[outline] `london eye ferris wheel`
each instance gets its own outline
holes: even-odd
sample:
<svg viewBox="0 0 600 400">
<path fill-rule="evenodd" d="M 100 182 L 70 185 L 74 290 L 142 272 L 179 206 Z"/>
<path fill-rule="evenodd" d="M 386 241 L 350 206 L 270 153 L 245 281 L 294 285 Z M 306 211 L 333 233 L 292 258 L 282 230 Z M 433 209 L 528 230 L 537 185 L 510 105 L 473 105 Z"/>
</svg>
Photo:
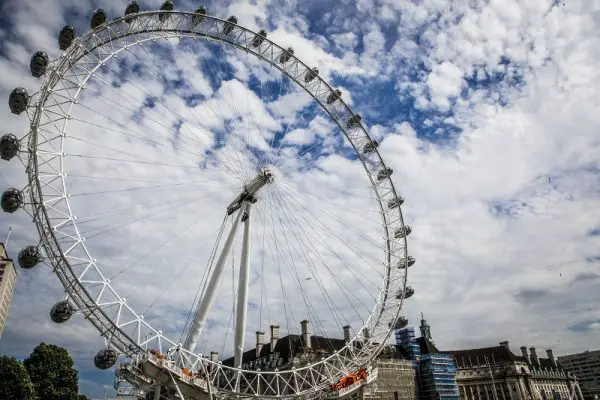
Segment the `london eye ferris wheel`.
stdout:
<svg viewBox="0 0 600 400">
<path fill-rule="evenodd" d="M 234 16 L 218 18 L 201 6 L 192 12 L 176 10 L 169 0 L 158 10 L 144 11 L 132 0 L 121 17 L 110 20 L 101 8 L 93 12 L 89 30 L 78 36 L 75 27 L 65 25 L 57 36 L 61 54 L 53 61 L 41 50 L 31 57 L 31 74 L 42 81 L 38 92 L 15 88 L 8 99 L 12 113 L 29 117 L 30 131 L 22 135 L 7 133 L 0 138 L 0 157 L 7 161 L 22 160 L 29 180 L 24 188 L 8 188 L 1 196 L 2 211 L 12 213 L 22 210 L 32 215 L 41 241 L 22 250 L 17 259 L 23 269 L 42 264 L 52 267 L 67 295 L 53 306 L 50 315 L 54 322 L 65 323 L 74 315 L 81 315 L 101 333 L 106 346 L 94 357 L 97 368 L 109 369 L 123 356 L 123 378 L 145 392 L 162 386 L 179 398 L 232 397 L 314 397 L 328 392 L 341 377 L 368 366 L 383 349 L 393 327 L 406 323 L 400 314 L 403 300 L 415 292 L 406 284 L 407 270 L 416 261 L 407 253 L 407 237 L 411 231 L 402 218 L 403 199 L 392 184 L 392 170 L 384 163 L 377 140 L 368 134 L 359 114 L 352 111 L 340 90 L 327 83 L 317 67 L 305 64 L 290 48 L 271 42 L 265 30 L 253 31 L 243 27 Z M 291 338 L 297 333 L 300 350 L 286 360 L 275 345 L 281 328 Z M 262 331 L 270 324 L 278 334 L 261 350 L 249 341 L 255 333 L 262 349 Z M 345 325 L 345 341 L 333 340 Z M 291 339 L 278 345 L 292 349 Z"/>
</svg>

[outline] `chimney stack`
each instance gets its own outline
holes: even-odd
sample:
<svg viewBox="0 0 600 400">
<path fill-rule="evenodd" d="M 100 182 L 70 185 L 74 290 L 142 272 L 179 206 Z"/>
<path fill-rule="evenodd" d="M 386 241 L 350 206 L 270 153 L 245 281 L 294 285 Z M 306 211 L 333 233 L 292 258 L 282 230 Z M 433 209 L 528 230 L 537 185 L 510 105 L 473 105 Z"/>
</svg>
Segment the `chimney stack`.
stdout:
<svg viewBox="0 0 600 400">
<path fill-rule="evenodd" d="M 343 330 L 344 340 L 347 344 L 349 342 L 351 338 L 350 331 L 350 325 L 347 325 L 343 327 Z"/>
<path fill-rule="evenodd" d="M 270 338 L 271 336 L 270 343 L 270 351 L 273 352 L 277 343 L 280 338 L 280 326 L 278 325 L 271 325 L 270 328 Z"/>
<path fill-rule="evenodd" d="M 256 358 L 259 358 L 264 344 L 264 332 L 258 331 L 256 331 Z"/>
<path fill-rule="evenodd" d="M 509 344 L 509 342 L 507 341 L 501 341 L 503 342 L 499 342 L 499 345 L 504 347 L 508 350 L 510 351 Z"/>
<path fill-rule="evenodd" d="M 557 363 L 555 359 L 553 354 L 553 350 L 551 349 L 547 349 L 546 351 L 548 359 L 549 359 L 552 364 L 555 368 L 557 367 Z"/>
<path fill-rule="evenodd" d="M 218 363 L 219 361 L 219 353 L 215 351 L 211 351 L 210 354 L 210 360 L 215 363 Z M 209 365 L 210 370 L 213 371 L 219 366 L 213 364 L 211 365 Z"/>
<path fill-rule="evenodd" d="M 534 347 L 530 347 L 531 363 L 539 366 L 539 361 L 536 352 L 536 348 Z"/>
<path fill-rule="evenodd" d="M 301 328 L 302 338 L 304 343 L 304 347 L 307 348 L 311 348 L 311 336 L 309 332 L 308 331 L 308 326 L 309 322 L 308 320 L 305 320 L 301 321 Z"/>
<path fill-rule="evenodd" d="M 527 364 L 531 364 L 531 362 L 529 354 L 528 355 L 526 346 L 523 346 L 519 349 L 521 349 L 522 356 L 524 357 L 527 363 Z"/>
<path fill-rule="evenodd" d="M 365 327 L 363 332 L 363 336 L 366 342 L 367 341 L 370 339 L 370 332 L 368 328 L 366 327 Z"/>
</svg>

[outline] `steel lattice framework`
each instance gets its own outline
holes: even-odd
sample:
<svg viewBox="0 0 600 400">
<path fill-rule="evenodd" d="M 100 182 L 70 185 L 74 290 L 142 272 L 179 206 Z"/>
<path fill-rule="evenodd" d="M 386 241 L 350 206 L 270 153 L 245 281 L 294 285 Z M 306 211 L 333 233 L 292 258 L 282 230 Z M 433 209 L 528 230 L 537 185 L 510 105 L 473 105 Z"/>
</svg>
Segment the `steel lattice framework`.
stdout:
<svg viewBox="0 0 600 400">
<path fill-rule="evenodd" d="M 27 138 L 28 157 L 26 163 L 29 178 L 27 211 L 31 213 L 39 233 L 44 260 L 50 264 L 68 293 L 68 299 L 100 332 L 109 347 L 135 361 L 151 356 L 146 351 L 152 347 L 163 353 L 175 349 L 189 370 L 202 372 L 205 381 L 197 384 L 211 395 L 277 397 L 314 396 L 342 376 L 370 363 L 382 349 L 400 315 L 406 287 L 408 262 L 406 235 L 397 235 L 405 229 L 401 208 L 402 198 L 398 196 L 390 177 L 392 171 L 386 166 L 374 142 L 361 123 L 350 123 L 356 115 L 341 98 L 330 104 L 327 100 L 335 89 L 318 76 L 309 80 L 304 79 L 312 69 L 280 46 L 265 38 L 258 46 L 252 45 L 257 33 L 227 21 L 206 15 L 199 22 L 197 13 L 179 11 L 168 12 L 168 18 L 158 18 L 166 11 L 148 11 L 109 21 L 79 38 L 56 60 L 50 62 L 42 89 L 30 98 L 27 111 L 32 126 Z M 379 204 L 385 236 L 385 272 L 376 303 L 364 325 L 343 349 L 305 367 L 281 371 L 238 370 L 213 361 L 204 355 L 188 351 L 151 326 L 115 291 L 86 246 L 85 238 L 77 227 L 77 219 L 71 209 L 67 187 L 68 176 L 64 172 L 65 155 L 64 144 L 68 134 L 70 114 L 80 95 L 101 66 L 133 46 L 142 46 L 148 41 L 169 38 L 189 38 L 213 41 L 248 53 L 278 69 L 312 96 L 343 132 L 364 166 Z M 290 56 L 288 61 L 281 63 L 281 55 Z M 228 34 L 227 24 L 234 27 Z"/>
</svg>

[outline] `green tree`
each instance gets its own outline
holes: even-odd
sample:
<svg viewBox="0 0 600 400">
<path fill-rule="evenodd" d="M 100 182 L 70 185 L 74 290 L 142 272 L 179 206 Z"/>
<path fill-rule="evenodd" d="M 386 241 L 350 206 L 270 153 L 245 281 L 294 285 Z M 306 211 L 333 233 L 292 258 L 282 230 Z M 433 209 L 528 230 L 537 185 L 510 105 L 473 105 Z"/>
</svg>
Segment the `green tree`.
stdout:
<svg viewBox="0 0 600 400">
<path fill-rule="evenodd" d="M 14 358 L 5 356 L 0 356 L 0 399 L 18 399 L 35 400 L 36 396 L 32 382 L 24 365 Z"/>
<path fill-rule="evenodd" d="M 56 345 L 41 343 L 33 351 L 30 355 L 24 362 L 36 392 L 38 398 L 46 400 L 73 400 L 77 399 L 78 393 L 78 376 L 77 372 L 74 368 L 72 359 L 66 349 Z"/>
<path fill-rule="evenodd" d="M 79 394 L 77 398 L 77 400 L 89 400 L 89 399 L 86 395 L 82 394 Z"/>
</svg>

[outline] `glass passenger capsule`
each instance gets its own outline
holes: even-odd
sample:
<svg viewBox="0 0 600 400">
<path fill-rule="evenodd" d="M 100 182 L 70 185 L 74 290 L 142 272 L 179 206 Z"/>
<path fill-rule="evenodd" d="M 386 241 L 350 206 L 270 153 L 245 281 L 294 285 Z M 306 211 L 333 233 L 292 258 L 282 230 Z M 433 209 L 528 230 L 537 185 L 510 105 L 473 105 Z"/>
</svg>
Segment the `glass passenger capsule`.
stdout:
<svg viewBox="0 0 600 400">
<path fill-rule="evenodd" d="M 407 236 L 412 232 L 412 228 L 410 226 L 406 225 L 396 230 L 394 234 L 394 237 L 397 239 L 403 238 Z"/>
<path fill-rule="evenodd" d="M 196 25 L 200 23 L 204 20 L 206 13 L 206 8 L 203 6 L 199 6 L 195 11 L 192 20 L 192 25 Z"/>
<path fill-rule="evenodd" d="M 304 79 L 305 82 L 308 83 L 318 76 L 319 72 L 318 68 L 314 67 L 306 72 Z"/>
<path fill-rule="evenodd" d="M 402 269 L 406 268 L 406 266 L 410 267 L 415 264 L 416 261 L 414 257 L 410 256 L 406 257 L 408 258 L 402 258 L 398 263 L 398 268 Z"/>
<path fill-rule="evenodd" d="M 100 9 L 96 9 L 92 15 L 90 22 L 90 25 L 92 29 L 96 29 L 97 28 L 106 22 L 107 18 L 107 14 L 106 13 L 103 9 L 99 8 Z"/>
<path fill-rule="evenodd" d="M 369 142 L 363 147 L 363 152 L 367 154 L 370 153 L 374 152 L 378 147 L 379 143 L 377 142 L 379 141 L 373 140 Z"/>
<path fill-rule="evenodd" d="M 69 320 L 73 314 L 74 310 L 70 303 L 66 300 L 55 303 L 50 312 L 50 317 L 53 322 L 58 323 L 63 323 Z"/>
<path fill-rule="evenodd" d="M 9 161 L 17 155 L 20 149 L 20 143 L 18 139 L 15 135 L 11 134 L 4 134 L 0 139 L 0 159 L 4 160 Z"/>
<path fill-rule="evenodd" d="M 171 0 L 167 0 L 161 5 L 160 10 L 163 11 L 171 11 L 174 9 L 174 5 L 172 1 Z M 169 13 L 164 12 L 166 13 L 160 13 L 159 16 L 159 21 L 163 21 L 169 17 Z"/>
<path fill-rule="evenodd" d="M 328 105 L 330 105 L 337 101 L 341 96 L 341 94 L 342 94 L 340 90 L 336 90 L 329 94 L 329 95 L 326 101 Z"/>
<path fill-rule="evenodd" d="M 128 16 L 134 14 L 139 13 L 140 9 L 139 3 L 137 1 L 133 0 L 127 6 L 125 10 L 125 16 Z M 133 20 L 133 16 L 132 18 L 127 18 L 124 20 L 128 23 L 129 23 Z"/>
<path fill-rule="evenodd" d="M 260 30 L 254 37 L 251 44 L 253 48 L 254 47 L 259 47 L 264 41 L 267 36 L 267 32 L 264 30 Z"/>
<path fill-rule="evenodd" d="M 76 36 L 74 27 L 69 25 L 65 25 L 61 30 L 58 36 L 58 41 L 60 50 L 66 50 L 70 47 Z"/>
<path fill-rule="evenodd" d="M 348 120 L 346 125 L 348 129 L 350 129 L 359 125 L 362 118 L 359 114 L 355 114 Z"/>
<path fill-rule="evenodd" d="M 30 61 L 30 69 L 32 76 L 36 77 L 40 77 L 44 75 L 49 63 L 49 59 L 46 53 L 42 51 L 37 51 L 39 52 L 34 53 Z"/>
<path fill-rule="evenodd" d="M 23 204 L 23 197 L 21 191 L 15 188 L 10 188 L 4 192 L 0 198 L 0 205 L 3 211 L 9 213 L 13 213 L 17 211 Z"/>
<path fill-rule="evenodd" d="M 38 248 L 35 246 L 27 246 L 21 250 L 18 256 L 18 262 L 21 267 L 25 269 L 30 269 L 35 267 L 40 261 L 41 257 Z"/>
<path fill-rule="evenodd" d="M 28 103 L 29 99 L 28 92 L 23 88 L 16 88 L 10 93 L 9 100 L 9 107 L 12 113 L 16 114 L 20 114 L 26 110 Z"/>
<path fill-rule="evenodd" d="M 415 292 L 415 290 L 410 286 L 406 286 L 405 290 L 404 291 L 404 298 L 407 299 L 413 296 Z M 396 297 L 397 299 L 401 299 L 402 297 L 403 291 L 401 290 L 397 293 Z"/>
<path fill-rule="evenodd" d="M 98 352 L 94 358 L 94 363 L 97 368 L 103 370 L 111 368 L 116 363 L 117 359 L 117 354 L 115 350 L 109 349 L 103 349 Z"/>
<path fill-rule="evenodd" d="M 236 23 L 237 25 L 237 18 L 234 16 L 230 16 L 227 21 L 224 25 L 223 30 L 224 34 L 228 35 L 232 33 L 235 26 Z"/>
<path fill-rule="evenodd" d="M 291 47 L 284 51 L 283 51 L 279 59 L 280 64 L 284 64 L 289 61 L 292 57 L 294 53 L 294 51 Z"/>
<path fill-rule="evenodd" d="M 389 209 L 393 209 L 398 207 L 402 205 L 404 203 L 404 199 L 400 196 L 396 197 L 398 198 L 393 199 L 388 202 L 388 207 Z"/>
<path fill-rule="evenodd" d="M 389 177 L 392 175 L 393 171 L 391 168 L 386 168 L 379 171 L 377 176 L 377 180 L 380 182 Z"/>
</svg>

